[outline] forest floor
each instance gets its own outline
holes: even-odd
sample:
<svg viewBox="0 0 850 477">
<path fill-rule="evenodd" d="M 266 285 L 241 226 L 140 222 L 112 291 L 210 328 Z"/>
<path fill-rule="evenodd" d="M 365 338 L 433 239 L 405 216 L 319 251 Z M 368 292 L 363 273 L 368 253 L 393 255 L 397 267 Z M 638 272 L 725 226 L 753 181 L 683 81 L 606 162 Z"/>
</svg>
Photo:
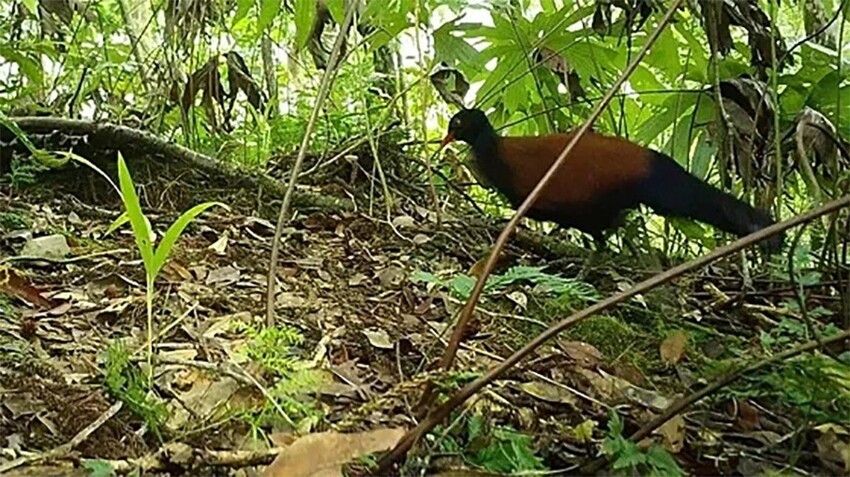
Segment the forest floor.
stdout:
<svg viewBox="0 0 850 477">
<path fill-rule="evenodd" d="M 132 168 L 144 209 L 159 236 L 183 210 L 204 200 L 221 200 L 231 209 L 214 208 L 187 227 L 157 281 L 154 303 L 153 390 L 148 392 L 144 271 L 129 225 L 105 234 L 122 209 L 117 194 L 84 168 L 69 175 L 56 174 L 26 188 L 0 184 L 0 266 L 6 278 L 0 294 L 0 467 L 14 468 L 6 475 L 108 475 L 144 466 L 150 475 L 255 475 L 275 457 L 267 449 L 288 446 L 299 436 L 318 432 L 357 433 L 379 428 L 409 429 L 426 372 L 443 351 L 451 320 L 468 295 L 473 273 L 498 231 L 497 223 L 447 215 L 438 223 L 432 211 L 404 200 L 390 222 L 381 218 L 383 205 L 351 211 L 305 211 L 292 222 L 277 269 L 276 328 L 265 329 L 265 296 L 276 204 L 257 193 L 198 177 L 136 166 Z M 689 474 L 839 474 L 850 468 L 848 368 L 822 353 L 804 355 L 734 383 L 682 413 L 634 448 L 622 440 L 677 398 L 703 386 L 735 362 L 756 360 L 804 341 L 808 332 L 793 290 L 777 271 L 761 265 L 752 272 L 754 287 L 744 294 L 737 256 L 634 299 L 603 316 L 594 317 L 563 334 L 475 398 L 413 453 L 406 470 L 428 469 L 432 476 L 448 469 L 477 467 L 495 472 L 574 469 L 607 449 L 613 462 L 645 472 L 668 473 L 665 448 Z M 553 322 L 662 269 L 638 257 L 609 255 L 583 281 L 575 278 L 583 259 L 564 259 L 514 242 L 487 290 L 453 373 L 441 382 L 449 391 L 496 364 Z M 823 334 L 840 311 L 832 283 L 803 270 L 808 316 Z M 351 443 L 340 434 L 325 434 L 325 447 L 303 446 L 300 460 L 315 467 L 337 464 Z M 626 421 L 620 428 L 610 417 L 614 408 Z M 93 432 L 73 439 L 94 422 Z"/>
</svg>

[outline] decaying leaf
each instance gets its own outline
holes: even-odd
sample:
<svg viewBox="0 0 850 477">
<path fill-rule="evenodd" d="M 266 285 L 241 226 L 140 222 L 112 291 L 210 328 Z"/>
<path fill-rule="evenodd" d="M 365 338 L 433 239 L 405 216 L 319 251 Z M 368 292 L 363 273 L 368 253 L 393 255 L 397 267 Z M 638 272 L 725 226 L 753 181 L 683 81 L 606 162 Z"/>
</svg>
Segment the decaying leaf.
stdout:
<svg viewBox="0 0 850 477">
<path fill-rule="evenodd" d="M 470 85 L 462 73 L 458 70 L 442 63 L 435 68 L 430 77 L 430 81 L 444 101 L 460 108 L 464 108 L 464 98 L 469 90 Z"/>
<path fill-rule="evenodd" d="M 326 432 L 307 435 L 299 439 L 280 453 L 272 463 L 262 472 L 262 477 L 342 477 L 342 465 L 354 459 L 373 453 L 388 450 L 395 446 L 405 433 L 404 429 L 385 428 L 354 434 L 344 434 L 333 432 Z"/>
<path fill-rule="evenodd" d="M 850 436 L 847 429 L 835 424 L 827 424 L 814 428 L 822 433 L 816 441 L 819 456 L 823 461 L 836 463 L 843 466 L 845 472 L 850 472 Z"/>
<path fill-rule="evenodd" d="M 667 364 L 675 364 L 682 360 L 685 353 L 688 338 L 687 334 L 681 331 L 675 331 L 668 336 L 660 345 L 660 351 L 661 357 Z"/>
<path fill-rule="evenodd" d="M 45 309 L 50 309 L 56 306 L 54 302 L 42 296 L 38 290 L 26 279 L 18 274 L 15 270 L 4 266 L 0 266 L 0 292 L 20 299 L 32 305 Z"/>
<path fill-rule="evenodd" d="M 531 381 L 520 384 L 520 389 L 531 396 L 544 401 L 555 403 L 572 405 L 576 404 L 576 399 L 574 395 L 564 388 L 540 381 Z"/>
<path fill-rule="evenodd" d="M 672 403 L 672 399 L 666 397 L 652 391 L 635 386 L 625 380 L 606 373 L 600 370 L 592 370 L 580 368 L 578 372 L 589 381 L 597 395 L 608 402 L 620 402 L 626 400 L 634 402 L 657 412 L 666 408 Z"/>
<path fill-rule="evenodd" d="M 657 432 L 663 436 L 664 445 L 668 450 L 674 454 L 680 452 L 683 447 L 684 443 L 686 428 L 684 418 L 680 415 L 676 415 L 659 428 Z"/>
<path fill-rule="evenodd" d="M 569 358 L 575 362 L 577 366 L 590 369 L 595 368 L 601 363 L 603 356 L 601 352 L 595 347 L 587 343 L 576 341 L 559 342 L 560 348 L 566 353 Z"/>
<path fill-rule="evenodd" d="M 372 346 L 382 349 L 393 349 L 393 344 L 391 339 L 389 335 L 386 330 L 380 329 L 376 329 L 372 330 L 364 330 L 363 332 L 366 336 Z"/>
<path fill-rule="evenodd" d="M 593 436 L 593 431 L 597 426 L 597 422 L 589 419 L 588 419 L 573 427 L 572 433 L 574 438 L 580 443 L 587 443 L 591 441 Z"/>
</svg>

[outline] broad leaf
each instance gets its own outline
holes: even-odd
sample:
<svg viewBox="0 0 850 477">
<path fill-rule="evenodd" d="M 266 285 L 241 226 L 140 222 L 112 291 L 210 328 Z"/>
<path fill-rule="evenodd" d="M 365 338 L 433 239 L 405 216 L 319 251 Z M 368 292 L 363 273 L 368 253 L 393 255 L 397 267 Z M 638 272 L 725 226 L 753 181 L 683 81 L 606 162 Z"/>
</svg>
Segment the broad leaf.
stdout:
<svg viewBox="0 0 850 477">
<path fill-rule="evenodd" d="M 260 11 L 257 24 L 257 28 L 258 32 L 262 32 L 269 27 L 280 12 L 281 0 L 260 0 Z M 297 17 L 297 9 L 296 11 L 296 19 Z"/>
<path fill-rule="evenodd" d="M 245 18 L 252 7 L 254 6 L 255 0 L 237 0 L 237 7 L 236 11 L 234 15 L 233 22 L 235 24 Z M 265 28 L 266 24 L 259 30 L 261 31 Z"/>
<path fill-rule="evenodd" d="M 295 0 L 296 45 L 299 49 L 305 47 L 311 31 L 313 23 L 316 17 L 316 0 Z"/>
</svg>

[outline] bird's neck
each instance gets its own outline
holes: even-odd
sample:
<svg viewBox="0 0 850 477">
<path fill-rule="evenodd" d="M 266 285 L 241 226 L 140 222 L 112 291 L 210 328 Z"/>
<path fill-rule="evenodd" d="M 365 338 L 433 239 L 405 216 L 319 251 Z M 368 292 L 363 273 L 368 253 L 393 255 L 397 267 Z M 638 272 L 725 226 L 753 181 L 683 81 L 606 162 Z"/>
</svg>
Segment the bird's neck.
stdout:
<svg viewBox="0 0 850 477">
<path fill-rule="evenodd" d="M 499 136 L 492 128 L 479 134 L 470 144 L 475 161 L 476 168 L 484 177 L 488 181 L 511 200 L 513 200 L 513 194 L 511 189 L 510 172 L 508 165 L 502 159 L 499 149 Z"/>
</svg>

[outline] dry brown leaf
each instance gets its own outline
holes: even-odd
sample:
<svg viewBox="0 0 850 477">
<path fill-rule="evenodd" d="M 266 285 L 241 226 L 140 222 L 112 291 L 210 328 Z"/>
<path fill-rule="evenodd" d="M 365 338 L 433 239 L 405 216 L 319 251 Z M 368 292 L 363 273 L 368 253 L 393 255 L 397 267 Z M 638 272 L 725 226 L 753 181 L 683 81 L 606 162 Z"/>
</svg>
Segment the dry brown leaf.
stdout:
<svg viewBox="0 0 850 477">
<path fill-rule="evenodd" d="M 680 452 L 683 447 L 684 443 L 686 428 L 684 418 L 680 415 L 676 415 L 659 428 L 658 431 L 663 437 L 664 444 L 665 448 L 674 454 Z"/>
<path fill-rule="evenodd" d="M 822 430 L 822 434 L 816 441 L 819 457 L 824 461 L 836 463 L 843 465 L 845 471 L 850 473 L 850 442 L 848 442 L 846 432 L 835 432 L 836 425 Z"/>
<path fill-rule="evenodd" d="M 262 477 L 342 477 L 342 465 L 356 458 L 376 452 L 388 450 L 395 446 L 405 433 L 405 429 L 394 429 L 387 428 L 352 434 L 342 434 L 334 432 L 315 433 L 300 438 L 279 454 L 272 463 L 262 472 Z"/>
<path fill-rule="evenodd" d="M 739 428 L 744 431 L 750 431 L 760 427 L 759 412 L 757 408 L 745 401 L 738 401 L 737 406 L 737 410 L 736 423 Z"/>
<path fill-rule="evenodd" d="M 20 275 L 13 269 L 0 266 L 0 292 L 16 297 L 35 306 L 46 309 L 53 309 L 56 305 L 54 302 L 46 298 L 25 278 Z"/>
<path fill-rule="evenodd" d="M 560 343 L 561 347 L 568 357 L 572 359 L 579 367 L 591 369 L 597 367 L 602 360 L 603 356 L 599 350 L 590 344 L 578 341 L 564 341 Z"/>
<path fill-rule="evenodd" d="M 676 364 L 684 357 L 687 341 L 688 339 L 687 334 L 681 331 L 675 331 L 666 338 L 661 344 L 660 349 L 661 358 L 668 364 Z"/>
</svg>

